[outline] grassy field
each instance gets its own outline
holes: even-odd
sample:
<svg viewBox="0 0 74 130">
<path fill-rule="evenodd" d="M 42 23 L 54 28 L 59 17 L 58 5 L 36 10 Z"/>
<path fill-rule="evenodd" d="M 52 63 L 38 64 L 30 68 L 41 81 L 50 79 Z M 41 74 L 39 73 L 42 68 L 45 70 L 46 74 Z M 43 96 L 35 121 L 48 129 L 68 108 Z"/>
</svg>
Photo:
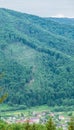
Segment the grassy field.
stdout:
<svg viewBox="0 0 74 130">
<path fill-rule="evenodd" d="M 67 114 L 72 113 L 72 115 L 74 115 L 74 111 L 69 109 L 70 110 L 66 110 L 65 106 L 63 110 L 61 109 L 63 106 L 58 107 L 60 106 L 50 107 L 46 105 L 33 107 L 25 109 L 23 109 L 15 110 L 14 107 L 9 106 L 4 104 L 1 104 L 0 107 L 0 115 L 3 116 L 17 115 L 22 113 L 26 115 L 28 115 L 30 113 L 35 112 L 33 111 L 38 112 L 47 111 L 56 112 L 60 113 L 60 112 L 64 114 L 65 115 L 69 115 Z M 65 109 L 65 110 L 64 111 L 64 109 Z M 58 112 L 58 110 L 59 110 L 59 111 Z"/>
<path fill-rule="evenodd" d="M 39 112 L 46 110 L 50 110 L 50 109 L 47 105 L 43 106 L 32 107 L 30 108 L 18 110 L 14 110 L 14 109 L 15 108 L 7 105 L 2 104 L 0 107 L 0 111 L 1 115 L 13 115 L 11 114 L 15 115 L 23 113 L 27 115 L 29 113 L 34 111 Z M 13 110 L 11 110 L 12 108 Z"/>
</svg>

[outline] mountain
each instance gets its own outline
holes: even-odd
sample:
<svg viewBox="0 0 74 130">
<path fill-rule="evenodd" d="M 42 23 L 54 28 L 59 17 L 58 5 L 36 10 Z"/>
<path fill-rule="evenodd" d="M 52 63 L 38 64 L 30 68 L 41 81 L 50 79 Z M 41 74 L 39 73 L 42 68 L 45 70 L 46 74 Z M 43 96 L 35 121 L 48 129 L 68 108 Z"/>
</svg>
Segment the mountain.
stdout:
<svg viewBox="0 0 74 130">
<path fill-rule="evenodd" d="M 74 52 L 74 19 L 70 19 L 62 18 L 64 19 L 56 18 L 43 18 L 36 16 L 31 15 L 10 10 L 1 8 L 0 11 L 0 74 L 2 74 L 2 78 L 0 78 L 0 85 L 3 88 L 0 94 L 1 96 L 4 92 L 8 93 L 8 97 L 5 103 L 12 105 L 18 104 L 19 105 L 24 105 L 28 107 L 33 106 L 46 104 L 50 106 L 60 105 L 69 106 L 74 105 Z"/>
</svg>

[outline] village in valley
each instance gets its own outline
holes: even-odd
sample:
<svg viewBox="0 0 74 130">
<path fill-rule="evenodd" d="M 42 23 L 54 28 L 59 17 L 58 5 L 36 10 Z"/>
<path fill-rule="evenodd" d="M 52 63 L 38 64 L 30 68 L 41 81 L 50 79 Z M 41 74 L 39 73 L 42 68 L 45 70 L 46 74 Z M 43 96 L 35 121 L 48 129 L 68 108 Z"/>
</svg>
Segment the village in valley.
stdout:
<svg viewBox="0 0 74 130">
<path fill-rule="evenodd" d="M 52 112 L 48 110 L 44 110 L 40 112 L 35 111 L 31 112 L 32 111 L 28 111 L 26 115 L 24 112 L 20 113 L 15 112 L 18 114 L 14 114 L 5 116 L 1 116 L 1 119 L 6 122 L 10 124 L 13 123 L 24 123 L 29 122 L 30 124 L 37 123 L 45 124 L 51 117 L 55 123 L 55 125 L 59 128 L 61 128 L 62 126 L 63 130 L 66 130 L 68 125 L 68 123 L 70 120 L 70 114 L 72 113 L 69 113 L 69 115 L 66 115 L 62 112 Z"/>
</svg>

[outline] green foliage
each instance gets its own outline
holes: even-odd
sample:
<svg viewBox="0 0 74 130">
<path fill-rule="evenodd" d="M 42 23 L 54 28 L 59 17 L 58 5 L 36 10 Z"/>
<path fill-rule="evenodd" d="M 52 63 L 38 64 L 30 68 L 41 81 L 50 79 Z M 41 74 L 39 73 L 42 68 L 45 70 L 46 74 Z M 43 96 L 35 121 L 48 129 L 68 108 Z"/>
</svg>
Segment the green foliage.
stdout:
<svg viewBox="0 0 74 130">
<path fill-rule="evenodd" d="M 49 122 L 48 120 L 46 124 L 29 124 L 28 122 L 23 124 L 21 123 L 14 123 L 10 124 L 6 123 L 5 122 L 0 120 L 0 130 L 63 130 L 62 126 L 61 128 L 56 128 L 56 127 L 52 119 L 50 118 Z M 74 130 L 74 118 L 71 118 L 70 123 L 69 121 L 68 129 L 66 128 L 68 130 Z"/>
<path fill-rule="evenodd" d="M 56 127 L 51 117 L 50 119 L 47 123 L 46 126 L 47 130 L 56 130 Z"/>
<path fill-rule="evenodd" d="M 7 98 L 7 94 L 4 94 L 0 99 L 0 103 L 1 103 Z"/>
<path fill-rule="evenodd" d="M 28 121 L 25 125 L 25 130 L 31 130 L 31 127 Z"/>
<path fill-rule="evenodd" d="M 0 120 L 0 130 L 6 130 L 6 128 L 7 124 L 3 121 Z"/>
<path fill-rule="evenodd" d="M 68 128 L 68 130 L 74 130 L 74 118 L 73 116 L 70 120 Z"/>
<path fill-rule="evenodd" d="M 0 98 L 0 103 L 1 103 L 7 98 L 7 94 L 3 94 Z M 0 74 L 0 80 L 2 78 L 3 74 Z"/>
<path fill-rule="evenodd" d="M 46 104 L 49 106 L 61 105 L 72 106 L 74 105 L 74 93 L 73 95 L 74 89 L 74 36 L 73 38 L 74 30 L 74 25 L 73 25 L 71 20 L 69 19 L 63 19 L 62 21 L 57 19 L 53 19 L 51 18 L 47 19 L 34 16 L 20 13 L 13 11 L 5 9 L 0 9 L 0 62 L 0 73 L 4 73 L 4 75 L 0 81 L 0 86 L 4 87 L 2 92 L 1 90 L 0 96 L 2 96 L 4 92 L 8 93 L 8 99 L 4 102 L 10 105 L 10 106 L 14 106 L 18 109 L 17 105 L 23 105 L 24 107 L 28 107 Z"/>
<path fill-rule="evenodd" d="M 38 129 L 36 124 L 33 124 L 31 128 L 33 130 L 37 130 Z"/>
</svg>

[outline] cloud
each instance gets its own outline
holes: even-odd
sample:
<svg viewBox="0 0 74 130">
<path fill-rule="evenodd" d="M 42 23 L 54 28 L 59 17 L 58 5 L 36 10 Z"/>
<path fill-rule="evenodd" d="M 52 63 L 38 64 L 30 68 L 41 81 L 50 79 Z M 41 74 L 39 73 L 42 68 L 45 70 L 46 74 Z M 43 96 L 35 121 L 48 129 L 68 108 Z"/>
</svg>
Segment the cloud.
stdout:
<svg viewBox="0 0 74 130">
<path fill-rule="evenodd" d="M 60 13 L 54 16 L 51 17 L 61 18 L 64 18 L 66 16 Z"/>
</svg>

